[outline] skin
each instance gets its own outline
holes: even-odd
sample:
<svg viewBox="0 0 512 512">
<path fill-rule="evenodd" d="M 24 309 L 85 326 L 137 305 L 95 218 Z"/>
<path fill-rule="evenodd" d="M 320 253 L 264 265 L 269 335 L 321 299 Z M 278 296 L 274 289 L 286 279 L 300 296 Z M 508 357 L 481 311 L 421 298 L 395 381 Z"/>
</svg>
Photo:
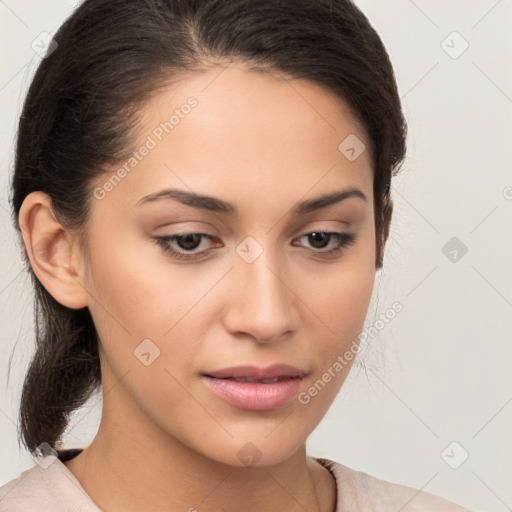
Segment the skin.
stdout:
<svg viewBox="0 0 512 512">
<path fill-rule="evenodd" d="M 161 90 L 145 107 L 139 128 L 138 149 L 154 129 L 193 95 L 199 103 L 153 150 L 102 199 L 93 199 L 88 226 L 88 255 L 80 253 L 76 235 L 63 227 L 53 215 L 47 194 L 35 191 L 26 198 L 19 214 L 23 236 L 33 270 L 54 299 L 71 308 L 89 307 L 100 338 L 103 391 L 103 414 L 97 435 L 78 457 L 65 463 L 102 511 L 181 510 L 216 511 L 309 510 L 333 512 L 336 500 L 335 481 L 328 471 L 306 454 L 305 441 L 328 410 L 353 364 L 346 365 L 307 405 L 295 400 L 272 411 L 248 411 L 226 404 L 201 382 L 200 373 L 241 364 L 264 366 L 283 362 L 307 371 L 299 391 L 307 391 L 349 346 L 362 330 L 371 297 L 376 267 L 372 164 L 368 149 L 351 162 L 337 148 L 349 134 L 354 134 L 369 147 L 369 141 L 343 101 L 316 84 L 304 80 L 278 81 L 276 77 L 247 71 L 244 66 L 231 64 L 221 73 L 220 67 L 191 75 Z M 176 188 L 217 197 L 237 205 L 238 217 L 199 210 L 170 199 L 136 205 L 141 198 L 165 188 Z M 190 261 L 175 259 L 152 241 L 151 236 L 203 231 L 215 239 L 202 238 L 189 253 L 212 249 L 208 256 Z M 367 201 L 354 197 L 295 218 L 290 213 L 297 202 L 353 186 L 366 194 Z M 321 251 L 338 246 L 335 238 L 316 244 L 307 234 L 316 231 L 354 232 L 357 240 L 334 256 L 324 256 Z M 250 265 L 234 251 L 250 235 L 264 250 Z M 151 339 L 161 354 L 148 366 L 133 354 L 143 339 Z M 250 441 L 261 456 L 254 466 L 246 466 L 236 453 Z M 95 182 L 101 187 L 118 166 Z M 185 253 L 188 246 L 183 241 L 171 247 Z"/>
</svg>

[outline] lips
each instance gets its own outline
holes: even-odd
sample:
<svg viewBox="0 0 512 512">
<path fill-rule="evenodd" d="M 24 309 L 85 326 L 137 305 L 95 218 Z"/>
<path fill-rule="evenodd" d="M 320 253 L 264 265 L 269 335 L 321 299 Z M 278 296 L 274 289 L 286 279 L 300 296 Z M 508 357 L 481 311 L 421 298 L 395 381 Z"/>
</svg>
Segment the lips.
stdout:
<svg viewBox="0 0 512 512">
<path fill-rule="evenodd" d="M 234 407 L 255 411 L 267 411 L 279 408 L 292 400 L 298 392 L 306 372 L 292 366 L 281 364 L 277 364 L 266 368 L 260 368 L 252 366 L 241 366 L 212 371 L 202 375 L 202 382 L 217 396 Z"/>
<path fill-rule="evenodd" d="M 293 377 L 285 376 L 278 376 L 278 377 L 266 379 L 259 379 L 248 377 L 230 377 L 226 378 L 229 379 L 233 380 L 237 382 L 254 382 L 266 384 L 270 384 L 275 383 L 279 381 L 286 380 L 287 380 Z"/>
<path fill-rule="evenodd" d="M 307 372 L 285 364 L 276 364 L 265 368 L 261 368 L 253 366 L 241 366 L 226 368 L 205 373 L 205 376 L 222 379 L 232 379 L 243 382 L 258 382 L 271 383 L 290 378 L 303 378 Z"/>
</svg>

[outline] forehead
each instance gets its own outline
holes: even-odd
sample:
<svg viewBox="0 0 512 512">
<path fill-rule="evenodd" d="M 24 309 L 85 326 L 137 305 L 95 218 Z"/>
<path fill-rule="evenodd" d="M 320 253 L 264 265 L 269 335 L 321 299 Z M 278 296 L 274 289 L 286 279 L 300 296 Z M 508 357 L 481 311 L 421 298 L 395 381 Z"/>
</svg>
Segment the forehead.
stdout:
<svg viewBox="0 0 512 512">
<path fill-rule="evenodd" d="M 159 91 L 140 113 L 135 156 L 115 166 L 97 181 L 100 185 L 124 165 L 123 178 L 110 188 L 109 199 L 133 206 L 144 196 L 165 188 L 177 187 L 198 193 L 214 192 L 232 202 L 245 201 L 297 199 L 318 195 L 333 188 L 352 186 L 365 189 L 370 199 L 373 178 L 369 140 L 343 100 L 323 87 L 310 81 L 285 79 L 279 76 L 248 71 L 240 66 L 230 65 L 184 76 Z M 356 159 L 349 159 L 343 151 L 346 140 L 361 142 L 357 150 L 367 147 Z"/>
</svg>

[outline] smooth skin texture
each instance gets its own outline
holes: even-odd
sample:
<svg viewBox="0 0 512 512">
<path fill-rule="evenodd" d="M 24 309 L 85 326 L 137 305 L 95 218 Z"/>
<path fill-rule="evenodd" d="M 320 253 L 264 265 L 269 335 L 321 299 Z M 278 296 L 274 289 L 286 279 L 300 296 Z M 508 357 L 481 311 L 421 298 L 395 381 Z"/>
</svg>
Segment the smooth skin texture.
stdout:
<svg viewBox="0 0 512 512">
<path fill-rule="evenodd" d="M 81 455 L 65 463 L 97 505 L 104 511 L 177 510 L 221 511 L 304 510 L 330 512 L 335 510 L 336 490 L 332 475 L 306 454 L 305 440 L 326 413 L 351 369 L 348 364 L 306 405 L 296 399 L 272 411 L 250 411 L 231 406 L 212 393 L 201 381 L 202 373 L 245 363 L 263 367 L 282 362 L 307 371 L 299 391 L 307 391 L 351 344 L 363 328 L 371 296 L 376 268 L 372 162 L 368 149 L 351 162 L 337 148 L 350 133 L 370 145 L 367 137 L 340 98 L 307 80 L 278 81 L 278 76 L 251 72 L 235 62 L 224 69 L 220 65 L 168 85 L 147 104 L 142 114 L 137 149 L 157 127 L 192 96 L 199 102 L 103 199 L 93 199 L 88 226 L 88 256 L 80 252 L 76 235 L 64 229 L 53 214 L 47 194 L 32 192 L 24 202 L 19 216 L 24 240 L 35 274 L 57 301 L 71 308 L 89 307 L 100 338 L 103 387 L 103 414 L 97 435 Z M 200 210 L 169 199 L 138 203 L 147 195 L 169 188 L 209 195 L 237 205 L 238 215 Z M 367 198 L 352 197 L 303 215 L 291 215 L 296 203 L 348 188 L 358 188 Z M 192 232 L 211 235 L 192 244 L 183 240 L 170 244 L 175 251 L 204 254 L 196 260 L 175 259 L 151 238 Z M 334 256 L 324 252 L 339 245 L 334 237 L 315 242 L 308 234 L 316 231 L 353 233 L 357 239 Z M 250 235 L 264 250 L 256 260 L 248 264 L 235 250 Z M 133 354 L 143 339 L 150 339 L 161 352 L 147 367 Z M 247 468 L 236 454 L 249 441 L 259 450 L 260 460 Z M 99 187 L 118 169 L 118 165 L 96 181 Z"/>
</svg>

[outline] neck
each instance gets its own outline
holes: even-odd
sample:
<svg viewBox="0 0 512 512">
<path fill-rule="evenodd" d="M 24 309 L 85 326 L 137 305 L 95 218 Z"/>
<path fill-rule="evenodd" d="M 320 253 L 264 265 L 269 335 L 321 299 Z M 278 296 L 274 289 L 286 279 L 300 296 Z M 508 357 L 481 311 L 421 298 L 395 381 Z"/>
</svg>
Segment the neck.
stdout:
<svg viewBox="0 0 512 512">
<path fill-rule="evenodd" d="M 128 512 L 144 510 L 148 512 L 165 510 L 174 511 L 202 512 L 223 510 L 229 512 L 243 510 L 247 512 L 266 510 L 331 512 L 335 511 L 336 491 L 335 482 L 328 470 L 306 455 L 305 444 L 286 460 L 270 466 L 238 467 L 230 466 L 203 456 L 177 440 L 167 438 L 165 443 L 151 436 L 145 436 L 142 440 L 128 433 L 117 430 L 115 435 L 104 425 L 103 421 L 93 442 L 76 457 L 63 463 L 76 477 L 94 502 L 103 510 L 111 512 L 121 511 Z"/>
</svg>

